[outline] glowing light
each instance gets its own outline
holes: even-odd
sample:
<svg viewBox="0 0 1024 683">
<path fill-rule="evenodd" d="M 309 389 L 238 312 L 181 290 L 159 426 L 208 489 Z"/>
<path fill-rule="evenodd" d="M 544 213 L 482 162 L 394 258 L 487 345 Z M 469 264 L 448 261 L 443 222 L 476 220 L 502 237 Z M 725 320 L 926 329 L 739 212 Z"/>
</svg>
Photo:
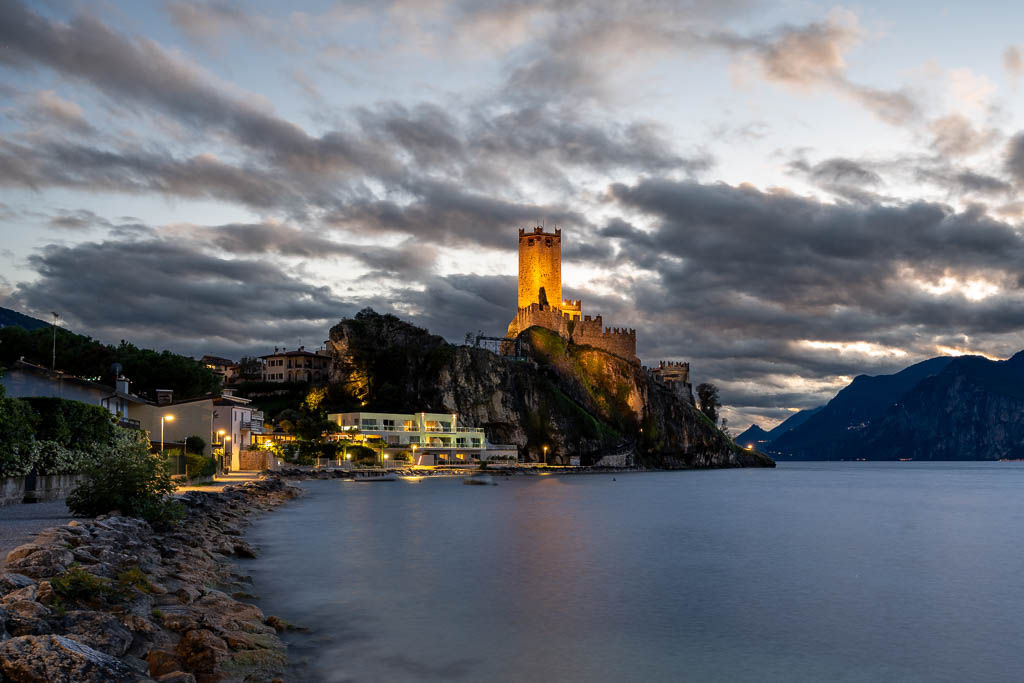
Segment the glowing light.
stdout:
<svg viewBox="0 0 1024 683">
<path fill-rule="evenodd" d="M 908 355 L 905 350 L 895 347 L 889 347 L 865 341 L 845 342 L 813 340 L 799 340 L 796 344 L 818 350 L 837 350 L 840 354 L 853 353 L 876 357 L 892 356 L 897 357 L 903 357 Z"/>
<path fill-rule="evenodd" d="M 935 348 L 940 354 L 948 356 L 958 356 L 971 355 L 980 356 L 992 361 L 1005 360 L 1005 358 L 994 356 L 981 351 L 959 347 L 953 347 L 942 345 L 936 345 Z"/>
<path fill-rule="evenodd" d="M 169 415 L 164 415 L 162 419 L 163 419 L 169 422 L 173 422 L 175 420 L 175 416 L 172 414 L 167 414 Z"/>
<path fill-rule="evenodd" d="M 961 294 L 970 301 L 980 301 L 998 293 L 1001 289 L 998 285 L 979 278 L 967 280 L 962 280 L 949 276 L 944 276 L 936 283 L 932 283 L 921 280 L 917 280 L 915 284 L 924 291 L 935 296 L 940 296 L 952 293 L 957 293 Z"/>
</svg>

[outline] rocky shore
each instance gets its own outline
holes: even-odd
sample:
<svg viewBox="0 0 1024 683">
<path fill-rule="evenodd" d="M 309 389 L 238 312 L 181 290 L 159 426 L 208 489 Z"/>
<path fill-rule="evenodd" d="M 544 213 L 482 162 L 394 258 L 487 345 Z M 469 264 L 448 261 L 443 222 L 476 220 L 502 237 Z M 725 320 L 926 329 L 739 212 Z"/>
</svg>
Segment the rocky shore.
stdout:
<svg viewBox="0 0 1024 683">
<path fill-rule="evenodd" d="M 0 570 L 0 683 L 113 683 L 145 681 L 172 683 L 225 681 L 274 681 L 286 664 L 285 646 L 277 634 L 290 626 L 246 602 L 249 578 L 238 573 L 231 558 L 256 556 L 257 551 L 240 537 L 252 516 L 302 494 L 278 476 L 223 489 L 221 493 L 190 492 L 180 497 L 188 516 L 170 532 L 156 532 L 143 520 L 112 515 L 45 530 L 34 541 L 11 550 Z"/>
</svg>

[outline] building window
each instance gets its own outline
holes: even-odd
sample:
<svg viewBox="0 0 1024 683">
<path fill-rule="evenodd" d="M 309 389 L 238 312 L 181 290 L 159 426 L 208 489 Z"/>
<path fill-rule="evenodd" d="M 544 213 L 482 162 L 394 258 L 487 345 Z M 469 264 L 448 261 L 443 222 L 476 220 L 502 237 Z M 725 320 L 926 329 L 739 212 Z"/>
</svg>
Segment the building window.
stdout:
<svg viewBox="0 0 1024 683">
<path fill-rule="evenodd" d="M 375 418 L 371 419 L 372 418 L 363 418 L 361 421 L 362 428 L 367 429 L 377 429 L 377 422 Z"/>
<path fill-rule="evenodd" d="M 409 435 L 408 439 L 408 443 L 411 444 L 418 444 L 420 443 L 420 439 L 419 435 Z"/>
<path fill-rule="evenodd" d="M 458 437 L 456 440 L 456 446 L 463 447 L 467 446 L 466 445 L 466 438 L 464 437 Z"/>
<path fill-rule="evenodd" d="M 472 438 L 472 445 L 475 449 L 481 447 L 481 439 L 476 437 Z"/>
<path fill-rule="evenodd" d="M 403 427 L 404 431 L 417 431 L 417 426 L 415 422 L 411 420 L 405 420 L 403 423 Z"/>
<path fill-rule="evenodd" d="M 384 419 L 382 420 L 384 431 L 395 431 L 395 421 L 392 419 Z"/>
</svg>

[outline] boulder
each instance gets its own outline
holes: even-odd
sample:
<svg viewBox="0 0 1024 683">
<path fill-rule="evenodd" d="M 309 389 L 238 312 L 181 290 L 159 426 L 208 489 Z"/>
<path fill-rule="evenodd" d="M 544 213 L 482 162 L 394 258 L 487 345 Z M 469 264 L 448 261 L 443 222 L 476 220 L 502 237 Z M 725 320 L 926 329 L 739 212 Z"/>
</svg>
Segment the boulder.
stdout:
<svg viewBox="0 0 1024 683">
<path fill-rule="evenodd" d="M 139 677 L 117 659 L 62 636 L 45 635 L 16 637 L 0 644 L 0 674 L 13 683 L 134 683 Z"/>
<path fill-rule="evenodd" d="M 25 575 L 14 573 L 0 573 L 0 596 L 6 595 L 7 593 L 35 584 L 33 579 Z"/>
<path fill-rule="evenodd" d="M 81 643 L 101 652 L 117 657 L 124 656 L 132 642 L 133 636 L 115 617 L 105 612 L 87 611 L 73 611 L 67 613 L 62 620 L 62 625 L 65 635 Z"/>
<path fill-rule="evenodd" d="M 159 683 L 196 683 L 195 677 L 190 673 L 175 671 L 158 677 L 156 680 Z"/>
<path fill-rule="evenodd" d="M 174 653 L 166 650 L 157 650 L 150 651 L 147 655 L 150 676 L 157 677 L 166 674 L 181 671 L 184 667 L 181 658 Z"/>
<path fill-rule="evenodd" d="M 6 629 L 11 635 L 18 636 L 40 635 L 49 633 L 53 630 L 46 618 L 50 617 L 51 611 L 40 603 L 29 600 L 12 600 L 4 602 L 4 608 L 7 613 L 7 620 Z"/>
<path fill-rule="evenodd" d="M 197 629 L 186 632 L 177 646 L 176 653 L 185 661 L 189 668 L 196 672 L 203 673 L 216 671 L 221 663 L 227 655 L 228 647 L 224 640 L 205 629 Z"/>
</svg>

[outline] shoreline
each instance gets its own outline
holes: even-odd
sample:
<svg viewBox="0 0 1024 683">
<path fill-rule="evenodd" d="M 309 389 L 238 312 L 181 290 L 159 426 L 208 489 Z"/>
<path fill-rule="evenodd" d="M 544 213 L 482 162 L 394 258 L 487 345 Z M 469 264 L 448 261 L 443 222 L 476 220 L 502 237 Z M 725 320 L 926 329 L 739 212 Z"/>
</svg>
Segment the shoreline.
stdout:
<svg viewBox="0 0 1024 683">
<path fill-rule="evenodd" d="M 167 532 L 156 532 L 143 520 L 118 516 L 103 516 L 43 530 L 33 541 L 10 550 L 0 568 L 0 676 L 10 680 L 74 680 L 89 683 L 154 680 L 166 683 L 197 681 L 273 681 L 287 665 L 287 648 L 278 636 L 291 626 L 248 603 L 251 578 L 240 573 L 234 559 L 255 557 L 260 553 L 242 537 L 253 517 L 302 495 L 303 490 L 274 475 L 255 481 L 224 488 L 222 492 L 188 491 L 177 498 L 187 509 L 186 519 Z"/>
</svg>

